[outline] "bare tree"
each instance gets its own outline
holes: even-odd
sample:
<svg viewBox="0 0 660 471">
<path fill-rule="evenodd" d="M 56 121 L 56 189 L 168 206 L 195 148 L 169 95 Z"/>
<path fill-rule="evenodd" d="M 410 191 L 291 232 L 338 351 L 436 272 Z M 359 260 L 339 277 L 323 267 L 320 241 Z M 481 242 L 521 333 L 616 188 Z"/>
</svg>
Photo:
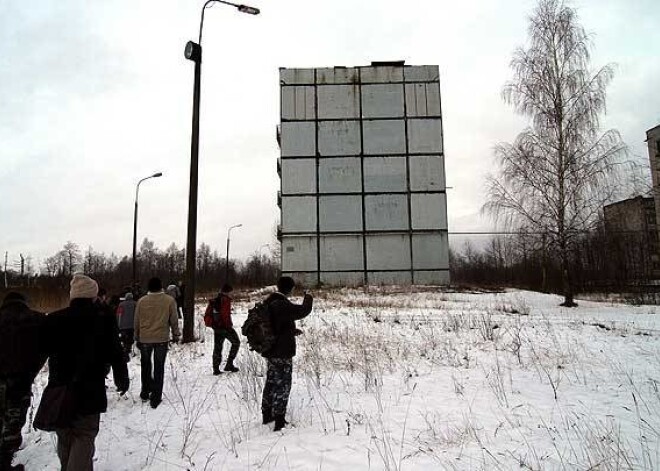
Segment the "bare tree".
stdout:
<svg viewBox="0 0 660 471">
<path fill-rule="evenodd" d="M 613 76 L 613 67 L 608 65 L 595 72 L 590 68 L 590 41 L 583 27 L 579 24 L 576 11 L 559 0 L 541 0 L 529 21 L 529 45 L 516 51 L 511 64 L 515 78 L 503 89 L 503 98 L 520 113 L 531 118 L 531 126 L 519 134 L 514 142 L 500 144 L 494 149 L 500 168 L 498 177 L 489 176 L 488 185 L 489 200 L 482 209 L 522 231 L 545 233 L 547 246 L 558 253 L 561 263 L 564 306 L 575 306 L 571 278 L 571 258 L 578 236 L 596 225 L 603 205 L 619 196 L 632 167 L 627 150 L 616 130 L 609 130 L 600 135 L 600 115 L 605 111 L 606 89 Z"/>
<path fill-rule="evenodd" d="M 60 252 L 60 257 L 62 258 L 63 274 L 66 276 L 72 276 L 76 269 L 82 258 L 80 252 L 79 246 L 75 243 L 71 241 L 67 241 Z"/>
</svg>

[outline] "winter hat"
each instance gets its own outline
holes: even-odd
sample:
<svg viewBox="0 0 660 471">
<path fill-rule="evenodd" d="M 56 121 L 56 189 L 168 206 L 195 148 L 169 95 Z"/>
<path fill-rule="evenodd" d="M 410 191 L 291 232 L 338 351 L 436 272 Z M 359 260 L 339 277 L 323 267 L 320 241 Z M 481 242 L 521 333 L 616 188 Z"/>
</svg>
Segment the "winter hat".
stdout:
<svg viewBox="0 0 660 471">
<path fill-rule="evenodd" d="M 70 299 L 83 298 L 96 298 L 99 291 L 97 282 L 85 275 L 79 274 L 75 274 L 70 283 Z"/>
<path fill-rule="evenodd" d="M 295 286 L 295 283 L 292 277 L 286 276 L 282 276 L 284 277 L 280 277 L 277 283 L 277 287 L 279 292 L 286 295 L 290 294 Z"/>
<path fill-rule="evenodd" d="M 125 300 L 133 300 L 134 298 L 132 293 L 128 292 L 125 296 Z"/>
</svg>

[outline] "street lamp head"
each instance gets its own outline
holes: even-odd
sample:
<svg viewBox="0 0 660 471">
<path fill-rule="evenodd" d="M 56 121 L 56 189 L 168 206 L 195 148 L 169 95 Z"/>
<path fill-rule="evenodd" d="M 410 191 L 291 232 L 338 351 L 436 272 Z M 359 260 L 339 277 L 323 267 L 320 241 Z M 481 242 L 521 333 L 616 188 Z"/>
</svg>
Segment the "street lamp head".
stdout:
<svg viewBox="0 0 660 471">
<path fill-rule="evenodd" d="M 154 174 L 153 173 L 152 177 L 160 177 L 164 174 L 162 172 L 158 172 Z"/>
<path fill-rule="evenodd" d="M 185 58 L 194 62 L 198 62 L 201 61 L 201 46 L 193 41 L 188 41 L 185 48 L 184 53 Z"/>
<path fill-rule="evenodd" d="M 237 8 L 240 12 L 252 15 L 256 15 L 260 14 L 260 10 L 258 8 L 245 5 L 238 5 Z"/>
</svg>

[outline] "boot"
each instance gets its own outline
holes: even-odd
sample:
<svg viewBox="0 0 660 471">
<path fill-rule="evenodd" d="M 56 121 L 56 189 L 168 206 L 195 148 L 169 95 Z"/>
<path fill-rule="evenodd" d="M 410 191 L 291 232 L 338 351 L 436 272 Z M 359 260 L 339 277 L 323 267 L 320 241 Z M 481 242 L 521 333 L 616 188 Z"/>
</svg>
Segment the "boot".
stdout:
<svg viewBox="0 0 660 471">
<path fill-rule="evenodd" d="M 262 412 L 263 422 L 261 423 L 266 424 L 268 424 L 274 421 L 275 420 L 271 412 Z"/>
<path fill-rule="evenodd" d="M 227 363 L 224 369 L 224 371 L 229 372 L 238 372 L 239 370 L 238 368 L 233 365 L 233 363 Z"/>
<path fill-rule="evenodd" d="M 276 432 L 282 430 L 287 423 L 288 425 L 288 423 L 285 419 L 285 415 L 275 415 L 274 418 L 275 423 L 273 431 Z"/>
<path fill-rule="evenodd" d="M 218 367 L 214 367 L 213 370 L 213 375 L 216 376 L 220 375 L 221 373 L 221 372 Z"/>
</svg>

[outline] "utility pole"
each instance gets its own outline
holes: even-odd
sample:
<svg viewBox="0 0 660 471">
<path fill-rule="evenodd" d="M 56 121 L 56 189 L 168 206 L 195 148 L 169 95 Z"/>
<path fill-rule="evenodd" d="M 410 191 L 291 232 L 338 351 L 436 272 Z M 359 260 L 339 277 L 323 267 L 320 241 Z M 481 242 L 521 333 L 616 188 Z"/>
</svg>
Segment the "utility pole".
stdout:
<svg viewBox="0 0 660 471">
<path fill-rule="evenodd" d="M 5 254 L 4 267 L 4 282 L 5 288 L 8 288 L 7 269 L 8 253 L 6 250 Z"/>
</svg>

